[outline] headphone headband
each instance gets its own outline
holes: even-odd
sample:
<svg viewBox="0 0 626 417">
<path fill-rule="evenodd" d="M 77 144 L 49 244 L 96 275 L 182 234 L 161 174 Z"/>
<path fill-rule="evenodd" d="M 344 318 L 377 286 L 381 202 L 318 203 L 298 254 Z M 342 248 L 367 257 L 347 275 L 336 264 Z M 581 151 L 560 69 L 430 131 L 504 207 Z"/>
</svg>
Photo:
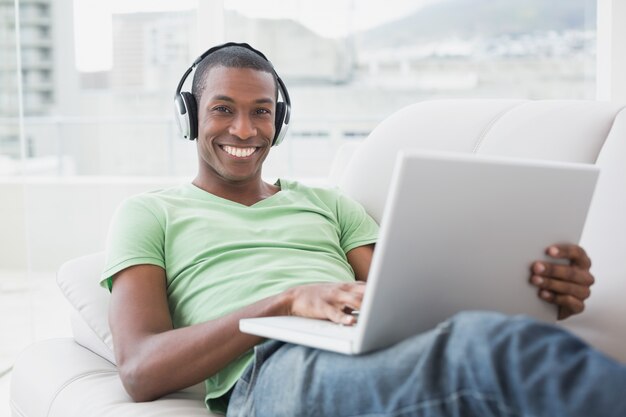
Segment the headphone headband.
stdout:
<svg viewBox="0 0 626 417">
<path fill-rule="evenodd" d="M 192 140 L 196 139 L 198 131 L 197 108 L 197 104 L 195 98 L 191 93 L 182 91 L 182 88 L 187 78 L 200 62 L 209 55 L 221 49 L 234 46 L 246 48 L 261 57 L 270 64 L 275 79 L 278 85 L 278 89 L 283 101 L 276 103 L 275 135 L 271 146 L 275 146 L 281 143 L 286 133 L 290 119 L 291 107 L 290 98 L 286 86 L 275 70 L 272 64 L 263 53 L 255 49 L 246 43 L 241 43 L 229 42 L 224 44 L 215 46 L 209 49 L 199 56 L 185 72 L 180 80 L 176 89 L 174 101 L 175 107 L 175 113 L 181 135 L 185 138 Z"/>
</svg>

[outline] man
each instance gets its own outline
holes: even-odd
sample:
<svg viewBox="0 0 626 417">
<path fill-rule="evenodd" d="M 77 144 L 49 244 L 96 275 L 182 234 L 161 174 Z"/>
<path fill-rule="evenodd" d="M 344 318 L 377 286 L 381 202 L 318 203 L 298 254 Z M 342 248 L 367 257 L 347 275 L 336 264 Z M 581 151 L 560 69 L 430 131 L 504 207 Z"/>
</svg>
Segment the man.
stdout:
<svg viewBox="0 0 626 417">
<path fill-rule="evenodd" d="M 272 185 L 261 180 L 262 165 L 281 127 L 276 121 L 278 80 L 270 63 L 247 45 L 231 45 L 211 50 L 197 65 L 192 90 L 197 109 L 191 103 L 187 115 L 197 111 L 198 174 L 191 184 L 130 198 L 119 208 L 109 234 L 107 263 L 102 282 L 111 288 L 110 322 L 117 361 L 125 388 L 135 401 L 148 401 L 205 380 L 209 409 L 238 416 L 365 415 L 387 416 L 424 415 L 514 415 L 553 416 L 626 415 L 626 406 L 617 393 L 626 390 L 626 370 L 560 329 L 525 319 L 488 313 L 460 314 L 435 329 L 373 354 L 351 357 L 273 341 L 256 347 L 263 339 L 238 332 L 239 318 L 298 314 L 352 325 L 354 319 L 348 312 L 361 306 L 378 227 L 358 204 L 332 190 L 314 189 L 283 179 Z M 529 278 L 543 299 L 559 306 L 560 319 L 582 311 L 593 280 L 589 259 L 580 246 L 563 244 L 548 247 L 549 256 L 570 260 L 568 265 L 536 261 Z"/>
</svg>

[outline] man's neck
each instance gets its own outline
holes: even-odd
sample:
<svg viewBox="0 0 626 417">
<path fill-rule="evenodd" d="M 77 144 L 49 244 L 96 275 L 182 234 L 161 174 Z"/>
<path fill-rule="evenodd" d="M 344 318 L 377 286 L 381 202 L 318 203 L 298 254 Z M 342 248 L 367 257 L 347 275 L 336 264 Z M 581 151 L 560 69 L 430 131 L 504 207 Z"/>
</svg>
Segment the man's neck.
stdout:
<svg viewBox="0 0 626 417">
<path fill-rule="evenodd" d="M 243 205 L 250 206 L 275 194 L 280 190 L 280 188 L 265 182 L 260 178 L 256 180 L 243 183 L 220 181 L 222 182 L 211 181 L 204 179 L 199 175 L 191 182 L 197 187 L 205 191 L 217 196 Z"/>
</svg>

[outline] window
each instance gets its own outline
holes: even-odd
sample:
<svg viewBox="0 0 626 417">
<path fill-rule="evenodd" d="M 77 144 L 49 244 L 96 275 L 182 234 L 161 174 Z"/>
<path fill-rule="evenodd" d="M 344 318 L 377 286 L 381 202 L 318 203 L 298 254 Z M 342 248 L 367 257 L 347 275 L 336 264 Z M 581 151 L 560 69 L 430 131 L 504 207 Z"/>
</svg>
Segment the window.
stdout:
<svg viewBox="0 0 626 417">
<path fill-rule="evenodd" d="M 243 0 L 224 0 L 222 13 L 223 39 L 249 42 L 267 54 L 287 84 L 294 104 L 293 117 L 285 147 L 276 149 L 266 168 L 268 176 L 324 176 L 328 171 L 335 150 L 345 142 L 362 139 L 382 118 L 415 101 L 441 97 L 595 98 L 595 2 L 591 0 L 526 1 L 522 2 L 450 0 L 368 2 L 345 0 L 271 2 L 263 5 Z M 70 21 L 71 11 L 58 9 L 66 6 L 48 1 L 20 4 L 20 41 L 25 139 L 33 143 L 30 159 L 58 157 L 46 175 L 192 175 L 195 168 L 195 148 L 177 137 L 172 115 L 172 97 L 177 81 L 199 52 L 212 45 L 199 40 L 197 1 L 171 2 L 74 0 L 75 22 Z M 0 70 L 4 98 L 0 103 L 0 117 L 4 117 L 1 155 L 15 161 L 21 157 L 16 143 L 17 107 L 15 36 L 13 1 L 3 0 L 0 17 L 14 30 L 3 29 L 3 56 L 7 57 Z M 37 162 L 29 160 L 22 164 L 26 175 Z M 97 152 L 87 151 L 86 139 Z M 43 146 L 47 140 L 57 146 Z"/>
<path fill-rule="evenodd" d="M 55 270 L 68 258 L 103 249 L 105 230 L 115 205 L 125 196 L 160 184 L 187 181 L 196 171 L 195 145 L 179 138 L 174 125 L 172 99 L 179 78 L 199 53 L 221 40 L 246 41 L 266 53 L 287 85 L 293 102 L 293 116 L 288 136 L 280 147 L 273 150 L 264 173 L 268 177 L 320 178 L 327 174 L 338 146 L 364 139 L 382 119 L 411 103 L 432 98 L 471 97 L 548 99 L 552 98 L 595 99 L 596 91 L 596 0 L 317 0 L 289 0 L 262 2 L 243 0 L 78 0 L 57 2 L 53 0 L 0 0 L 0 195 L 3 211 L 0 240 L 0 301 L 12 293 L 4 288 L 25 290 L 27 299 L 12 316 L 31 321 L 26 335 L 13 335 L 14 346 L 0 354 L 0 368 L 41 330 L 28 311 L 37 286 L 24 282 L 28 277 L 43 285 L 51 285 Z M 616 19 L 604 39 L 615 38 L 611 48 L 604 48 L 604 57 L 621 54 L 624 24 Z M 625 16 L 622 0 L 598 0 L 599 5 L 613 4 L 613 15 Z M 619 68 L 624 67 L 624 58 L 613 57 Z"/>
<path fill-rule="evenodd" d="M 224 0 L 224 40 L 247 41 L 266 53 L 289 88 L 294 108 L 289 139 L 284 146 L 289 150 L 272 155 L 277 168 L 267 170 L 276 176 L 287 165 L 294 176 L 323 175 L 328 172 L 335 150 L 345 142 L 362 139 L 384 118 L 406 105 L 426 99 L 470 97 L 544 99 L 595 99 L 595 29 L 596 13 L 594 0 L 522 1 L 518 2 L 474 0 L 389 1 L 381 2 L 340 0 L 311 2 L 303 0 L 263 4 L 242 0 Z"/>
</svg>

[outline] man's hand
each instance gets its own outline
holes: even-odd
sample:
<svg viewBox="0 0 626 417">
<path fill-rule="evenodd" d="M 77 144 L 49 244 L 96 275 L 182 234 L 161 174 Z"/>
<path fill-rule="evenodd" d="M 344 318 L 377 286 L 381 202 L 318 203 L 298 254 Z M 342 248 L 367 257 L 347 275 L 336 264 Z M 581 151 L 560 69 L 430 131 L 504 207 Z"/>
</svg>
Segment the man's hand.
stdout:
<svg viewBox="0 0 626 417">
<path fill-rule="evenodd" d="M 313 284 L 294 287 L 288 291 L 291 302 L 290 315 L 322 319 L 327 319 L 337 323 L 348 325 L 352 325 L 356 323 L 356 318 L 350 314 L 350 311 L 359 309 L 362 301 L 365 290 L 365 283 L 357 281 L 358 282 L 344 283 Z"/>
<path fill-rule="evenodd" d="M 556 259 L 564 259 L 570 262 L 566 265 L 541 261 L 534 262 L 531 268 L 532 275 L 529 282 L 539 288 L 538 297 L 559 307 L 558 319 L 564 319 L 575 314 L 581 313 L 585 307 L 584 302 L 590 295 L 590 287 L 594 282 L 594 277 L 590 272 L 591 262 L 585 251 L 580 246 L 571 244 L 561 244 L 551 246 L 546 249 L 546 254 Z"/>
</svg>

